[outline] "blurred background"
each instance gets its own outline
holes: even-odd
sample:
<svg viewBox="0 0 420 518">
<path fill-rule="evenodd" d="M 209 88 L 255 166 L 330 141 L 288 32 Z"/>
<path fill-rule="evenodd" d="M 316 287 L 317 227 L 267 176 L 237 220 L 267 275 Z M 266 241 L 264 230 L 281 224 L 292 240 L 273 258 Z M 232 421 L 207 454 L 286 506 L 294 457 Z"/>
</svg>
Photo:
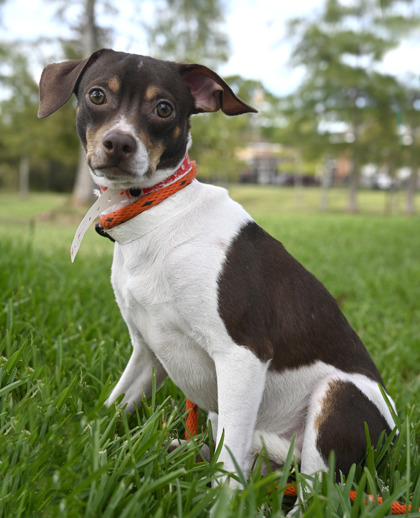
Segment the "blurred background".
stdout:
<svg viewBox="0 0 420 518">
<path fill-rule="evenodd" d="M 399 193 L 398 211 L 410 214 L 416 211 L 416 191 L 419 187 L 420 125 L 420 0 L 298 0 L 288 3 L 269 0 L 0 0 L 0 189 L 4 192 L 17 192 L 25 199 L 29 192 L 46 191 L 70 193 L 74 206 L 91 202 L 90 180 L 75 130 L 74 101 L 45 120 L 37 120 L 39 78 L 43 67 L 48 63 L 85 57 L 98 48 L 106 47 L 167 59 L 202 63 L 214 69 L 229 83 L 238 95 L 258 109 L 259 114 L 230 118 L 220 113 L 193 117 L 193 146 L 189 155 L 198 162 L 199 180 L 223 183 L 232 182 L 296 188 L 297 193 L 306 188 L 318 189 L 320 208 L 328 209 L 331 188 L 339 188 L 346 193 L 346 211 L 357 212 L 359 191 L 383 190 L 389 193 L 386 210 L 393 211 L 395 194 Z"/>
</svg>

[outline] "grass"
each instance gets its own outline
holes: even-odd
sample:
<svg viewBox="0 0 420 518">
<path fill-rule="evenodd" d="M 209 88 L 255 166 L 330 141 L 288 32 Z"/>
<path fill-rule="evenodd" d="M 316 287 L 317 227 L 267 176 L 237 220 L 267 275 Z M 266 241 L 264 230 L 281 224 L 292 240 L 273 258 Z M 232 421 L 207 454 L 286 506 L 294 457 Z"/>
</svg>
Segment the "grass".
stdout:
<svg viewBox="0 0 420 518">
<path fill-rule="evenodd" d="M 259 469 L 263 456 L 256 458 L 256 469 L 243 491 L 231 492 L 223 485 L 212 489 L 210 482 L 221 474 L 217 450 L 209 463 L 196 461 L 199 445 L 212 443 L 201 415 L 202 432 L 196 440 L 170 453 L 166 441 L 183 434 L 184 395 L 168 380 L 139 409 L 137 415 L 128 417 L 115 408 L 106 409 L 103 403 L 131 354 L 128 334 L 115 303 L 109 280 L 113 244 L 89 230 L 74 265 L 70 263 L 69 248 L 81 214 L 70 210 L 63 195 L 34 195 L 24 204 L 16 196 L 0 196 L 0 517 L 52 516 L 69 517 L 205 517 L 232 517 L 283 516 L 294 502 L 282 492 L 291 469 L 303 492 L 297 503 L 301 517 L 389 517 L 392 500 L 411 501 L 414 510 L 420 506 L 420 465 L 418 447 L 420 409 L 416 406 L 420 389 L 420 330 L 419 283 L 420 218 L 382 215 L 383 193 L 362 193 L 362 213 L 349 217 L 338 204 L 328 214 L 317 211 L 317 192 L 304 190 L 302 211 L 296 208 L 294 191 L 235 187 L 231 190 L 264 227 L 283 242 L 289 250 L 329 288 L 368 347 L 397 405 L 399 436 L 392 445 L 368 447 L 366 467 L 355 466 L 347 479 L 338 485 L 329 474 L 314 479 L 312 488 L 290 458 L 283 470 L 263 475 Z M 384 504 L 364 503 L 365 493 L 383 496 Z M 358 489 L 357 501 L 352 505 L 349 495 L 351 489 Z"/>
</svg>

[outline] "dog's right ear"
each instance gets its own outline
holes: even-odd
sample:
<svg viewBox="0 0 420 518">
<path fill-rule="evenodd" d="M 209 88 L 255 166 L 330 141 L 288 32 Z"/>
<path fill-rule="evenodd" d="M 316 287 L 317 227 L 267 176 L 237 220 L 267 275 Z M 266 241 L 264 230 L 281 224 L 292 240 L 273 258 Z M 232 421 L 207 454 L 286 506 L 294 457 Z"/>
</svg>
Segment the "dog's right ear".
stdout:
<svg viewBox="0 0 420 518">
<path fill-rule="evenodd" d="M 38 114 L 38 118 L 43 118 L 48 116 L 64 105 L 70 98 L 75 91 L 79 80 L 84 71 L 95 62 L 105 49 L 102 49 L 95 52 L 88 58 L 81 60 L 69 61 L 47 65 L 44 69 L 42 73 L 39 86 L 40 92 L 40 104 Z"/>
</svg>

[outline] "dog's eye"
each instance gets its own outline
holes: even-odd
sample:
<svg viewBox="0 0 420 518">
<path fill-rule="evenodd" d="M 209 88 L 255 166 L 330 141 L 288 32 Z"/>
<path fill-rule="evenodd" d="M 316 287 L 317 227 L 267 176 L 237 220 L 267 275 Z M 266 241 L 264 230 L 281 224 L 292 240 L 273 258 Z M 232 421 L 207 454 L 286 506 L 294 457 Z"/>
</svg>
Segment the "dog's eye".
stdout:
<svg viewBox="0 0 420 518">
<path fill-rule="evenodd" d="M 159 117 L 164 118 L 168 118 L 173 112 L 173 107 L 168 102 L 162 101 L 163 102 L 159 102 L 159 103 L 155 109 L 155 112 Z"/>
<path fill-rule="evenodd" d="M 89 93 L 89 97 L 93 104 L 100 105 L 105 104 L 106 100 L 106 97 L 103 91 L 99 89 L 94 89 Z"/>
</svg>

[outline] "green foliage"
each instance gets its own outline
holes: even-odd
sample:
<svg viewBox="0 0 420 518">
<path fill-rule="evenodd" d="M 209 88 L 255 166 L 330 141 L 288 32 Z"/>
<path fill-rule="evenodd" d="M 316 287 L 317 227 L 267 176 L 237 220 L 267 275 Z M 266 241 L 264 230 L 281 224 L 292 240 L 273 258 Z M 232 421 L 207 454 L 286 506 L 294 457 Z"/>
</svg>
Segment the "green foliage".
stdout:
<svg viewBox="0 0 420 518">
<path fill-rule="evenodd" d="M 60 41 L 63 51 L 63 58 L 72 59 L 83 59 L 95 51 L 100 48 L 111 46 L 112 37 L 116 27 L 102 27 L 97 24 L 98 13 L 115 15 L 118 13 L 118 9 L 111 0 L 74 0 L 71 2 L 64 0 L 48 0 L 55 4 L 57 9 L 56 13 L 57 19 L 66 24 L 72 29 L 72 36 L 68 39 L 61 39 Z M 75 13 L 77 13 L 77 23 L 70 21 L 74 19 Z M 71 13 L 71 18 L 68 18 L 69 12 Z"/>
<path fill-rule="evenodd" d="M 300 474 L 290 456 L 283 470 L 261 474 L 264 452 L 255 459 L 254 472 L 242 491 L 231 491 L 221 485 L 211 489 L 211 482 L 221 474 L 217 450 L 209 463 L 195 459 L 199 448 L 204 442 L 213 447 L 201 414 L 202 434 L 170 454 L 167 441 L 183 435 L 184 395 L 168 380 L 130 418 L 114 407 L 106 409 L 103 403 L 130 356 L 129 336 L 114 300 L 109 278 L 113 244 L 88 231 L 75 264 L 70 263 L 69 246 L 81 214 L 71 212 L 61 196 L 34 196 L 23 206 L 16 197 L 1 196 L 0 210 L 0 356 L 0 517 L 53 516 L 105 516 L 114 517 L 160 516 L 197 517 L 210 516 L 229 517 L 283 516 L 295 502 L 283 492 L 291 471 L 302 489 L 297 503 L 300 517 L 377 517 L 390 515 L 389 505 L 393 500 L 411 501 L 415 509 L 420 505 L 420 466 L 418 447 L 420 414 L 417 405 L 420 382 L 418 374 L 420 323 L 416 282 L 420 273 L 417 258 L 420 241 L 417 218 L 368 216 L 351 217 L 340 212 L 320 214 L 314 209 L 303 215 L 285 210 L 292 191 L 253 188 L 234 190 L 234 196 L 300 260 L 323 281 L 339 301 L 345 313 L 364 340 L 398 405 L 400 434 L 393 445 L 368 446 L 366 468 L 354 467 L 346 480 L 337 484 L 329 474 L 313 479 Z M 38 222 L 37 214 L 51 209 L 57 223 Z M 365 504 L 366 493 L 383 496 L 383 506 L 374 501 Z M 309 206 L 316 207 L 315 191 L 306 192 Z M 358 489 L 357 501 L 352 505 L 349 496 L 351 489 Z M 382 198 L 382 193 L 368 193 L 369 197 Z"/>
<path fill-rule="evenodd" d="M 193 144 L 189 153 L 192 159 L 197 160 L 198 172 L 202 180 L 219 181 L 237 181 L 239 173 L 244 166 L 237 157 L 237 151 L 248 141 L 247 137 L 250 133 L 250 121 L 253 115 L 246 115 L 235 117 L 229 117 L 221 112 L 217 113 L 195 115 L 192 119 L 192 126 Z"/>
<path fill-rule="evenodd" d="M 31 73 L 30 57 L 25 55 L 24 50 L 20 45 L 9 45 L 6 49 L 6 53 L 3 64 L 8 67 L 9 73 L 2 78 L 3 83 L 10 93 L 10 97 L 0 101 L 0 187 L 17 187 L 17 165 L 22 156 L 30 156 L 32 187 L 55 188 L 62 191 L 69 186 L 62 174 L 52 171 L 52 164 L 61 164 L 61 172 L 74 168 L 77 163 L 78 138 L 75 130 L 74 109 L 70 104 L 51 117 L 41 122 L 37 117 L 39 102 L 38 86 Z"/>
<path fill-rule="evenodd" d="M 157 2 L 156 13 L 154 25 L 144 24 L 148 37 L 151 55 L 157 58 L 176 61 L 202 63 L 210 67 L 214 67 L 227 60 L 227 52 L 229 45 L 228 38 L 221 28 L 223 20 L 223 0 L 165 0 L 161 2 Z"/>
<path fill-rule="evenodd" d="M 293 65 L 306 66 L 306 77 L 298 90 L 283 102 L 283 107 L 288 123 L 283 134 L 288 142 L 294 142 L 306 157 L 340 156 L 345 153 L 353 159 L 353 175 L 358 176 L 360 165 L 368 163 L 387 164 L 391 172 L 398 166 L 412 164 L 414 160 L 408 159 L 407 154 L 416 146 L 403 150 L 398 136 L 397 113 L 408 112 L 416 119 L 415 128 L 419 125 L 418 109 L 407 101 L 407 85 L 401 83 L 393 76 L 380 72 L 377 66 L 388 52 L 400 44 L 401 36 L 420 26 L 420 19 L 415 11 L 413 2 L 405 3 L 414 8 L 406 10 L 406 16 L 402 16 L 401 1 L 381 2 L 379 7 L 377 0 L 359 0 L 350 4 L 336 0 L 327 0 L 321 12 L 312 19 L 304 18 L 292 20 L 289 25 L 289 35 L 294 42 L 291 61 Z M 419 86 L 417 81 L 416 92 L 410 99 L 418 99 Z"/>
</svg>

